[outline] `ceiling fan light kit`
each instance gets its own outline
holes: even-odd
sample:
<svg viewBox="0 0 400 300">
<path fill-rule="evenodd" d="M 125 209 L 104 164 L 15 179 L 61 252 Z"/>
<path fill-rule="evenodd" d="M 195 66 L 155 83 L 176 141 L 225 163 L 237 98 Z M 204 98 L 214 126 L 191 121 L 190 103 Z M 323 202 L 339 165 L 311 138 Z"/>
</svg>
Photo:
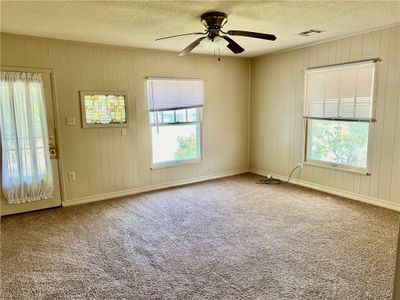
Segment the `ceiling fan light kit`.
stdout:
<svg viewBox="0 0 400 300">
<path fill-rule="evenodd" d="M 222 28 L 227 22 L 227 14 L 222 12 L 213 11 L 211 12 L 207 12 L 201 15 L 201 22 L 207 29 L 203 32 L 199 32 L 187 33 L 159 38 L 155 41 L 189 35 L 204 35 L 197 39 L 179 53 L 179 56 L 183 56 L 189 54 L 195 47 L 199 46 L 208 49 L 213 49 L 215 54 L 216 48 L 218 52 L 223 48 L 227 47 L 235 54 L 243 53 L 244 49 L 231 38 L 228 36 L 241 36 L 262 39 L 272 41 L 276 40 L 276 36 L 272 34 L 268 34 L 248 31 L 236 30 L 223 31 Z"/>
</svg>

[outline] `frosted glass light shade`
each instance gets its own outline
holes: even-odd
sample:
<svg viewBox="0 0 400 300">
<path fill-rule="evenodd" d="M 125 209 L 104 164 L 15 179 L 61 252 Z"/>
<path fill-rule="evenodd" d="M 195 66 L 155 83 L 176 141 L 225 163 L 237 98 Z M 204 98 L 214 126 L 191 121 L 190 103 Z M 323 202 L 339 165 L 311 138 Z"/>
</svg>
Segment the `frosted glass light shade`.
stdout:
<svg viewBox="0 0 400 300">
<path fill-rule="evenodd" d="M 211 40 L 210 38 L 203 39 L 200 43 L 200 46 L 207 49 L 220 49 L 224 48 L 229 44 L 226 40 L 219 36 L 217 36 L 213 39 L 215 40 Z"/>
</svg>

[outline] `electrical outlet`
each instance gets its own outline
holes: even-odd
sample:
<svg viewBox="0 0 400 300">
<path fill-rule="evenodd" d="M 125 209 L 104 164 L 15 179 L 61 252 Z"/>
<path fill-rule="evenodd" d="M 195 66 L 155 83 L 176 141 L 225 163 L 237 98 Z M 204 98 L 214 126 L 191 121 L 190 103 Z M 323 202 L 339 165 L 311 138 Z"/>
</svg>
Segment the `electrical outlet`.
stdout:
<svg viewBox="0 0 400 300">
<path fill-rule="evenodd" d="M 67 117 L 66 120 L 66 125 L 68 126 L 72 126 L 76 125 L 76 122 L 74 117 Z"/>
<path fill-rule="evenodd" d="M 76 181 L 76 172 L 73 171 L 68 173 L 68 177 L 69 181 Z"/>
</svg>

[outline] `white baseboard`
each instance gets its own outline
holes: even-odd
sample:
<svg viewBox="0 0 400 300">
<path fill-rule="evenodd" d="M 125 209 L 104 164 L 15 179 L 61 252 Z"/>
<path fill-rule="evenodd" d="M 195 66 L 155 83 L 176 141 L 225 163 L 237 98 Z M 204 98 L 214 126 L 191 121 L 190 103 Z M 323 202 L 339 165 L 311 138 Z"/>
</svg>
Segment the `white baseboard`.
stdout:
<svg viewBox="0 0 400 300">
<path fill-rule="evenodd" d="M 195 178 L 186 179 L 170 182 L 155 185 L 151 185 L 145 186 L 124 190 L 113 192 L 94 195 L 77 198 L 68 200 L 63 202 L 62 205 L 63 207 L 69 206 L 87 203 L 115 198 L 132 195 L 145 192 L 184 185 L 199 182 L 230 176 L 241 174 L 250 172 L 247 168 L 230 171 L 215 173 L 216 174 L 207 175 Z"/>
<path fill-rule="evenodd" d="M 165 183 L 155 185 L 151 185 L 114 192 L 88 196 L 79 198 L 71 199 L 63 202 L 62 206 L 70 206 L 115 198 L 151 191 L 172 187 L 210 180 L 225 177 L 241 174 L 249 172 L 263 176 L 270 174 L 275 178 L 282 180 L 287 180 L 289 177 L 267 172 L 262 170 L 252 168 L 250 169 L 242 169 L 225 172 L 222 172 L 204 176 Z M 292 177 L 291 183 L 316 190 L 343 197 L 358 201 L 359 201 L 386 208 L 400 212 L 400 203 L 395 203 L 385 200 L 368 196 L 346 191 L 309 182 L 293 178 Z"/>
<path fill-rule="evenodd" d="M 297 185 L 328 193 L 331 194 L 359 201 L 386 208 L 397 211 L 400 211 L 400 203 L 395 203 L 385 200 L 355 193 L 341 190 L 334 188 L 321 185 L 301 180 L 292 178 L 290 182 Z M 258 169 L 250 168 L 249 172 L 260 175 L 265 176 L 269 174 L 278 179 L 283 180 L 287 180 L 288 178 L 287 176 L 283 176 L 278 174 L 270 173 Z"/>
</svg>

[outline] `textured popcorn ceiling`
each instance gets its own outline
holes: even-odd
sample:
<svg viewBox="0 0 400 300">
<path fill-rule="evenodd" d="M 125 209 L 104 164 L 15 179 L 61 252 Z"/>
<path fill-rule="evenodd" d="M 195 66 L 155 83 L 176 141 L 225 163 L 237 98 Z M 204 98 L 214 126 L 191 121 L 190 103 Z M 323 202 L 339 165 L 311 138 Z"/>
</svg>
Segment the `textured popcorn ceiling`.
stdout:
<svg viewBox="0 0 400 300">
<path fill-rule="evenodd" d="M 279 38 L 274 42 L 242 37 L 233 37 L 246 51 L 239 56 L 254 56 L 282 49 L 290 48 L 378 28 L 400 22 L 400 1 L 329 1 L 325 2 L 309 1 L 265 1 L 261 2 L 249 1 L 155 1 L 103 2 L 95 1 L 79 2 L 65 1 L 61 2 L 27 1 L 1 1 L 1 31 L 11 33 L 70 40 L 152 49 L 180 51 L 198 36 L 183 37 L 155 42 L 157 37 L 182 33 L 202 31 L 204 27 L 200 22 L 200 15 L 206 11 L 217 10 L 228 13 L 228 22 L 224 30 L 234 29 L 273 33 Z M 319 29 L 326 30 L 322 34 L 306 37 L 297 34 L 310 29 Z M 209 50 L 198 48 L 193 52 L 211 54 Z M 231 55 L 230 51 L 224 50 L 221 54 Z"/>
</svg>

